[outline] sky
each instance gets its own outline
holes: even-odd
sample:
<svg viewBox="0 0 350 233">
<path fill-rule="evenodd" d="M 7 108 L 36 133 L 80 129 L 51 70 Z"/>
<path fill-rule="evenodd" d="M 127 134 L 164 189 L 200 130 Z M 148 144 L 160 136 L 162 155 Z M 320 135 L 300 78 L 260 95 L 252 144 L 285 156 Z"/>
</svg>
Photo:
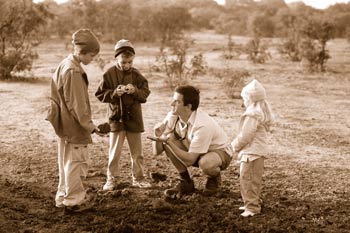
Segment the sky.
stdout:
<svg viewBox="0 0 350 233">
<path fill-rule="evenodd" d="M 349 3 L 350 1 L 350 0 L 283 0 L 287 3 L 295 2 L 297 1 L 301 1 L 308 5 L 318 9 L 324 9 L 331 5 L 335 4 L 336 3 Z M 224 4 L 225 2 L 225 0 L 214 0 L 220 4 Z M 54 0 L 58 3 L 66 2 L 68 0 Z M 41 0 L 34 0 L 34 2 L 39 2 L 43 0 Z"/>
<path fill-rule="evenodd" d="M 283 0 L 287 3 L 295 2 L 300 1 L 304 2 L 305 4 L 313 7 L 319 9 L 324 9 L 331 5 L 332 5 L 336 3 L 349 3 L 350 1 L 350 0 Z M 225 0 L 214 0 L 220 4 L 224 4 Z"/>
</svg>

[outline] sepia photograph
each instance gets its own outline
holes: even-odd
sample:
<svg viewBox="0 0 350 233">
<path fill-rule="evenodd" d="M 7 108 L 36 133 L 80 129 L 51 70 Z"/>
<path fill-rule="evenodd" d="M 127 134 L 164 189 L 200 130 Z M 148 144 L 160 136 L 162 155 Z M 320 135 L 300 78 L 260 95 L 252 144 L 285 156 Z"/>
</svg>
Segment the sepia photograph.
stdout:
<svg viewBox="0 0 350 233">
<path fill-rule="evenodd" d="M 0 0 L 0 233 L 313 233 L 350 233 L 350 0 Z"/>
</svg>

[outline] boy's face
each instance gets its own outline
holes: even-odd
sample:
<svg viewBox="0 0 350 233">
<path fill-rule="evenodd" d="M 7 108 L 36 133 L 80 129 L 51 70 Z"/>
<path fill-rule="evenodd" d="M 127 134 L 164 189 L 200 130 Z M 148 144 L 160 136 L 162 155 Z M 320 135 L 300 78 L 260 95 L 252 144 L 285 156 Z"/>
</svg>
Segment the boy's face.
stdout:
<svg viewBox="0 0 350 233">
<path fill-rule="evenodd" d="M 79 54 L 79 58 L 81 62 L 85 65 L 88 65 L 93 59 L 97 54 L 94 52 L 88 52 L 90 53 L 83 54 Z"/>
<path fill-rule="evenodd" d="M 126 56 L 122 54 L 123 55 L 118 56 L 116 59 L 117 63 L 123 71 L 127 71 L 131 68 L 133 64 L 134 56 Z"/>
</svg>

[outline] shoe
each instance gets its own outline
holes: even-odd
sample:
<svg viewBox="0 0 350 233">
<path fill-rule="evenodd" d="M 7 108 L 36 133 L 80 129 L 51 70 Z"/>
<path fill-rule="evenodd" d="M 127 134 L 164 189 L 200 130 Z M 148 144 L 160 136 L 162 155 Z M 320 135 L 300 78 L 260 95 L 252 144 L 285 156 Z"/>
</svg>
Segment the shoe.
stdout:
<svg viewBox="0 0 350 233">
<path fill-rule="evenodd" d="M 183 195 L 190 194 L 194 192 L 195 191 L 194 184 L 193 180 L 190 181 L 192 182 L 188 182 L 184 180 L 181 180 L 175 187 L 170 189 L 166 189 L 164 193 L 165 195 L 166 196 L 174 199 L 177 198 L 181 197 Z"/>
<path fill-rule="evenodd" d="M 152 185 L 148 182 L 145 180 L 133 180 L 133 182 L 132 186 L 140 188 L 150 188 Z"/>
<path fill-rule="evenodd" d="M 256 214 L 246 209 L 241 215 L 241 216 L 246 217 L 254 216 Z"/>
<path fill-rule="evenodd" d="M 208 177 L 207 180 L 205 187 L 205 192 L 214 193 L 219 189 L 221 182 L 221 175 L 219 172 L 219 175 L 215 177 Z"/>
<path fill-rule="evenodd" d="M 64 202 L 64 196 L 58 196 L 57 198 L 56 196 L 55 202 L 55 206 L 58 208 L 64 207 L 63 200 Z"/>
<path fill-rule="evenodd" d="M 246 209 L 245 206 L 242 206 L 237 209 L 244 211 Z"/>
<path fill-rule="evenodd" d="M 103 187 L 103 190 L 106 191 L 110 191 L 114 190 L 115 184 L 114 186 L 115 180 L 114 178 L 108 178 L 106 182 Z"/>
</svg>

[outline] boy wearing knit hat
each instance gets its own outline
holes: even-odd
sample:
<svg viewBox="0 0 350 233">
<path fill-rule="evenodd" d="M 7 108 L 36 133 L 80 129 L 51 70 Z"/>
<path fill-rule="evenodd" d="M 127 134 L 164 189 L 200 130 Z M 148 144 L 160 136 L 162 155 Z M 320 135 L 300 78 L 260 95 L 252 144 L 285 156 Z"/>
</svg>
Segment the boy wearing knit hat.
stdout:
<svg viewBox="0 0 350 233">
<path fill-rule="evenodd" d="M 107 114 L 111 130 L 110 134 L 109 157 L 107 171 L 107 180 L 103 187 L 103 190 L 113 190 L 118 177 L 120 173 L 119 163 L 125 138 L 127 139 L 131 156 L 132 176 L 133 186 L 141 188 L 147 188 L 151 186 L 144 178 L 143 163 L 143 156 L 141 138 L 141 132 L 144 132 L 144 127 L 142 113 L 141 104 L 145 103 L 150 93 L 147 80 L 137 69 L 132 66 L 135 55 L 135 51 L 131 42 L 125 39 L 118 41 L 114 48 L 115 64 L 105 72 L 95 95 L 102 103 L 108 103 Z"/>
<path fill-rule="evenodd" d="M 253 216 L 261 212 L 261 196 L 262 178 L 264 166 L 264 159 L 268 156 L 267 143 L 267 133 L 271 124 L 272 124 L 273 119 L 271 110 L 266 100 L 266 93 L 264 88 L 258 81 L 254 79 L 242 89 L 241 95 L 243 99 L 246 110 L 241 117 L 238 134 L 231 144 L 233 148 L 236 152 L 239 152 L 238 157 L 240 164 L 240 183 L 241 195 L 245 206 L 238 208 L 245 211 L 241 215 L 245 217 Z"/>
<path fill-rule="evenodd" d="M 98 40 L 90 30 L 86 29 L 81 29 L 72 34 L 72 43 L 75 51 L 62 61 L 57 68 L 51 81 L 51 106 L 47 115 L 47 119 L 52 125 L 58 137 L 58 156 L 59 178 L 58 190 L 55 199 L 57 207 L 67 207 L 68 210 L 80 211 L 87 206 L 86 193 L 81 178 L 87 176 L 88 158 L 88 152 L 87 145 L 92 143 L 91 134 L 94 133 L 100 134 L 99 130 L 93 122 L 91 118 L 91 111 L 88 93 L 88 79 L 86 74 L 79 63 L 89 64 L 98 53 L 100 48 Z"/>
</svg>

